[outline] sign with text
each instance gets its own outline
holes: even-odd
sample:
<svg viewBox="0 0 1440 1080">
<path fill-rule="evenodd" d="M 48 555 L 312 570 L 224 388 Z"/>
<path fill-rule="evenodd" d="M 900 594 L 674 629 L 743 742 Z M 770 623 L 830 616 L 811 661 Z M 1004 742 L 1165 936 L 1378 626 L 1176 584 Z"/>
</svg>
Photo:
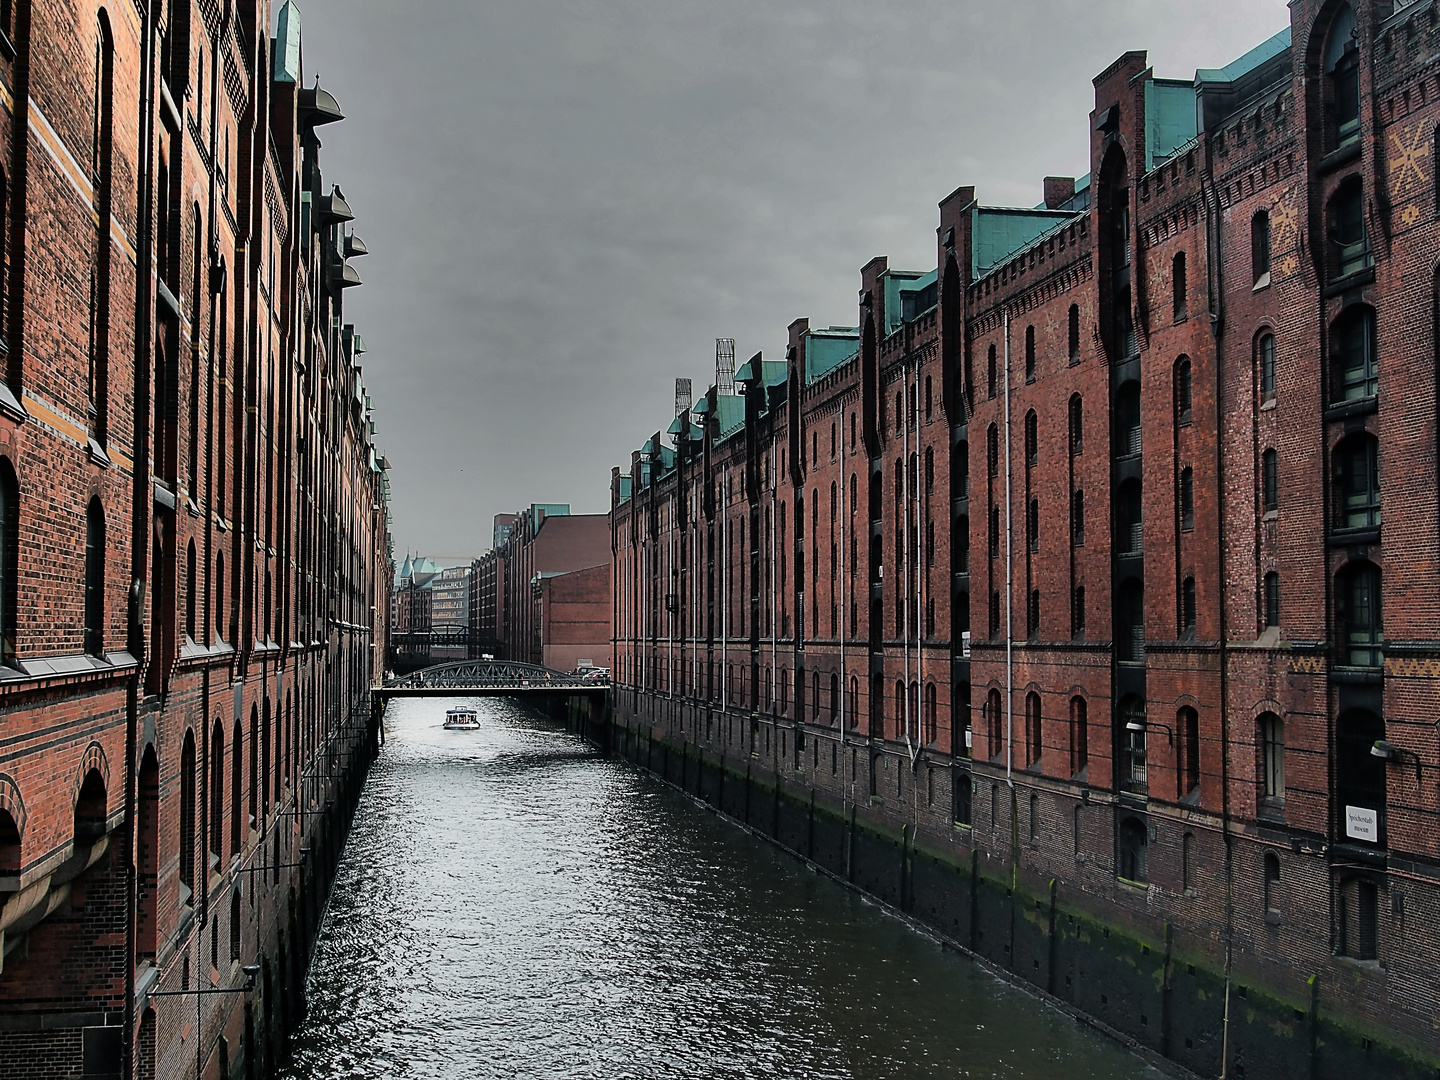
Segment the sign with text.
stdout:
<svg viewBox="0 0 1440 1080">
<path fill-rule="evenodd" d="M 1379 829 L 1378 812 L 1374 809 L 1347 805 L 1345 809 L 1346 817 L 1346 835 L 1351 838 L 1372 843 L 1379 843 Z"/>
</svg>

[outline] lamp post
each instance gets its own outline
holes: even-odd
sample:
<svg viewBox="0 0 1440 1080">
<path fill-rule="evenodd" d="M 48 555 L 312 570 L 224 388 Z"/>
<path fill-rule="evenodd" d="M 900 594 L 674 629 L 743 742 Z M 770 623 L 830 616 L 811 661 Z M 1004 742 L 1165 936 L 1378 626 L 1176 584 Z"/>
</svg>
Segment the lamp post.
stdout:
<svg viewBox="0 0 1440 1080">
<path fill-rule="evenodd" d="M 1371 755 L 1390 763 L 1399 764 L 1408 759 L 1413 759 L 1416 769 L 1417 783 L 1421 781 L 1423 764 L 1419 755 L 1412 751 L 1385 740 L 1376 740 L 1371 748 Z"/>
<path fill-rule="evenodd" d="M 259 964 L 243 965 L 241 971 L 245 977 L 244 983 L 237 987 L 215 987 L 175 990 L 152 990 L 147 993 L 146 997 L 193 996 L 216 994 L 247 993 L 254 990 L 260 969 Z"/>
</svg>

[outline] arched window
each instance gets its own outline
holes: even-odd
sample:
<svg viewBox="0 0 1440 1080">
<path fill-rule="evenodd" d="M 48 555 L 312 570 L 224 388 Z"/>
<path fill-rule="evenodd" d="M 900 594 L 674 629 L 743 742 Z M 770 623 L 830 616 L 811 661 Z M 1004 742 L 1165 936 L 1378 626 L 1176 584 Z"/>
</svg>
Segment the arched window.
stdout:
<svg viewBox="0 0 1440 1080">
<path fill-rule="evenodd" d="M 972 823 L 973 783 L 971 776 L 967 773 L 957 769 L 954 773 L 953 793 L 953 819 L 956 824 L 969 827 Z"/>
<path fill-rule="evenodd" d="M 1265 624 L 1266 628 L 1278 628 L 1280 624 L 1280 582 L 1278 572 L 1270 571 L 1265 574 L 1263 581 L 1263 596 Z"/>
<path fill-rule="evenodd" d="M 990 344 L 988 352 L 988 376 L 987 395 L 989 399 L 995 399 L 997 390 L 997 353 L 995 344 Z"/>
<path fill-rule="evenodd" d="M 243 849 L 244 831 L 244 817 L 241 793 L 244 789 L 242 726 L 240 720 L 236 718 L 232 726 L 230 796 L 229 814 L 230 818 L 230 850 L 232 854 L 239 853 Z"/>
<path fill-rule="evenodd" d="M 1360 108 L 1358 32 L 1355 13 L 1347 3 L 1339 9 L 1332 22 L 1324 54 L 1324 66 L 1329 134 L 1332 148 L 1342 146 L 1358 139 Z"/>
<path fill-rule="evenodd" d="M 210 795 L 209 818 L 209 851 L 214 862 L 218 862 L 223 856 L 225 780 L 224 776 L 225 736 L 223 725 L 217 720 L 213 726 L 209 751 L 209 769 Z"/>
<path fill-rule="evenodd" d="M 829 717 L 832 725 L 837 724 L 841 705 L 839 674 L 832 673 L 830 683 Z"/>
<path fill-rule="evenodd" d="M 239 961 L 241 953 L 241 896 L 239 887 L 231 889 L 229 920 L 229 940 L 230 950 L 229 954 L 232 961 Z"/>
<path fill-rule="evenodd" d="M 105 526 L 103 510 L 97 496 L 88 503 L 86 518 L 86 541 L 84 561 L 85 576 L 84 611 L 84 649 L 90 655 L 99 657 L 104 655 L 104 624 L 105 620 L 104 601 L 105 575 Z"/>
<path fill-rule="evenodd" d="M 1191 362 L 1186 357 L 1181 357 L 1175 366 L 1175 398 L 1177 423 L 1182 425 L 1191 423 L 1193 404 L 1193 379 Z"/>
<path fill-rule="evenodd" d="M 835 461 L 835 424 L 830 424 L 830 460 Z"/>
<path fill-rule="evenodd" d="M 1333 326 L 1331 335 L 1333 383 L 1332 398 L 1336 403 L 1363 399 L 1378 394 L 1378 366 L 1376 352 L 1376 329 L 1373 309 L 1363 305 L 1354 305 L 1345 310 Z"/>
<path fill-rule="evenodd" d="M 903 681 L 897 679 L 895 686 L 894 706 L 895 710 L 895 729 L 897 737 L 902 733 L 907 732 L 906 721 L 906 698 L 905 685 Z"/>
<path fill-rule="evenodd" d="M 988 756 L 993 759 L 1001 754 L 1003 745 L 1004 720 L 1002 698 L 998 689 L 991 689 L 988 694 L 985 710 L 988 733 Z"/>
<path fill-rule="evenodd" d="M 99 770 L 91 768 L 85 777 L 74 810 L 74 836 L 76 847 L 87 846 L 105 835 L 108 809 L 105 782 Z"/>
<path fill-rule="evenodd" d="M 1041 700 L 1039 694 L 1032 691 L 1026 696 L 1026 767 L 1035 767 L 1039 765 L 1043 753 L 1041 710 Z"/>
<path fill-rule="evenodd" d="M 1344 278 L 1368 268 L 1371 264 L 1370 254 L 1364 219 L 1364 195 L 1363 184 L 1358 176 L 1352 176 L 1342 183 L 1330 203 L 1328 210 L 1329 237 L 1331 242 L 1331 271 L 1336 278 Z"/>
<path fill-rule="evenodd" d="M 1274 852 L 1268 852 L 1264 855 L 1263 862 L 1264 906 L 1267 913 L 1272 912 L 1278 912 L 1278 893 L 1281 876 L 1279 857 Z"/>
<path fill-rule="evenodd" d="M 1142 449 L 1142 422 L 1139 383 L 1132 380 L 1124 384 L 1117 393 L 1115 410 L 1116 420 L 1115 453 L 1117 457 L 1126 457 L 1140 454 Z"/>
<path fill-rule="evenodd" d="M 1278 507 L 1278 454 L 1273 448 L 1267 448 L 1261 454 L 1261 493 L 1262 509 L 1266 512 L 1276 511 Z"/>
<path fill-rule="evenodd" d="M 1196 619 L 1196 585 L 1194 577 L 1186 577 L 1183 581 L 1181 591 L 1181 638 L 1187 640 L 1193 640 L 1197 632 Z"/>
<path fill-rule="evenodd" d="M 1194 527 L 1194 490 L 1193 469 L 1187 466 L 1181 470 L 1179 484 L 1179 510 L 1180 526 L 1183 531 L 1191 531 Z"/>
<path fill-rule="evenodd" d="M 1078 489 L 1071 493 L 1071 533 L 1073 545 L 1077 547 L 1085 546 L 1085 512 L 1084 491 Z"/>
<path fill-rule="evenodd" d="M 187 730 L 182 750 L 180 777 L 181 786 L 180 799 L 179 871 L 182 901 L 186 904 L 192 904 L 195 878 L 195 856 L 197 789 L 197 770 L 195 738 L 192 730 Z"/>
<path fill-rule="evenodd" d="M 1134 817 L 1127 817 L 1120 826 L 1119 849 L 1119 877 L 1134 882 L 1143 883 L 1148 880 L 1147 851 L 1148 831 L 1144 823 Z"/>
<path fill-rule="evenodd" d="M 1083 422 L 1083 402 L 1080 394 L 1076 393 L 1070 397 L 1068 409 L 1069 444 L 1071 456 L 1078 456 L 1083 453 L 1084 445 Z"/>
<path fill-rule="evenodd" d="M 1342 528 L 1371 528 L 1381 525 L 1381 516 L 1378 459 L 1378 442 L 1373 435 L 1361 432 L 1347 437 L 1337 447 L 1334 457 L 1336 524 Z"/>
<path fill-rule="evenodd" d="M 1131 478 L 1122 483 L 1116 497 L 1116 552 L 1123 555 L 1137 555 L 1143 552 L 1143 504 L 1141 484 L 1138 479 Z"/>
<path fill-rule="evenodd" d="M 936 686 L 932 681 L 926 684 L 925 695 L 925 743 L 928 745 L 936 743 L 938 739 L 938 707 Z"/>
<path fill-rule="evenodd" d="M 92 321 L 90 340 L 89 395 L 93 418 L 92 435 L 102 447 L 106 444 L 108 429 L 108 370 L 111 302 L 112 248 L 110 229 L 113 206 L 114 55 L 113 37 L 107 15 L 102 11 L 99 16 L 96 39 L 93 131 L 95 135 L 90 173 L 95 179 L 96 224 L 93 239 L 94 254 L 90 290 Z"/>
<path fill-rule="evenodd" d="M 1116 614 L 1116 631 L 1118 658 L 1122 663 L 1144 663 L 1145 657 L 1144 587 L 1138 578 L 1128 578 L 1121 585 L 1117 593 Z"/>
<path fill-rule="evenodd" d="M 188 541 L 186 561 L 186 586 L 185 631 L 192 642 L 197 639 L 198 584 L 197 569 L 197 555 L 194 539 Z"/>
<path fill-rule="evenodd" d="M 1273 803 L 1283 803 L 1285 798 L 1285 737 L 1283 721 L 1274 713 L 1266 712 L 1259 717 L 1257 723 L 1261 754 L 1261 795 L 1264 800 Z M 1369 753 L 1369 746 L 1364 751 Z"/>
<path fill-rule="evenodd" d="M 1359 560 L 1346 565 L 1336 577 L 1336 608 L 1340 634 L 1342 664 L 1353 667 L 1378 668 L 1383 665 L 1381 607 L 1381 578 L 1379 569 L 1369 561 Z"/>
<path fill-rule="evenodd" d="M 1036 353 L 1035 330 L 1033 324 L 1026 327 L 1025 342 L 1025 380 L 1027 384 L 1035 382 L 1036 374 Z"/>
<path fill-rule="evenodd" d="M 1195 709 L 1187 706 L 1178 710 L 1176 718 L 1176 728 L 1181 758 L 1179 772 L 1179 796 L 1183 798 L 1196 792 L 1200 784 L 1199 736 L 1198 715 Z"/>
<path fill-rule="evenodd" d="M 1071 698 L 1069 713 L 1070 757 L 1070 772 L 1072 776 L 1077 775 L 1088 766 L 1088 706 L 1085 698 L 1078 695 Z"/>
<path fill-rule="evenodd" d="M 999 462 L 998 431 L 997 426 L 992 423 L 987 430 L 987 466 L 989 476 L 994 477 L 998 474 Z"/>
<path fill-rule="evenodd" d="M 225 590 L 226 584 L 224 554 L 217 554 L 214 589 L 215 605 L 212 615 L 213 623 L 213 633 L 216 640 L 224 640 L 227 630 L 225 600 Z"/>
<path fill-rule="evenodd" d="M 1034 410 L 1029 410 L 1026 415 L 1024 423 L 1025 450 L 1027 467 L 1032 467 L 1038 464 L 1038 425 L 1037 416 Z"/>
<path fill-rule="evenodd" d="M 1262 404 L 1274 401 L 1276 396 L 1277 375 L 1276 370 L 1276 341 L 1272 334 L 1267 333 L 1260 336 L 1257 343 L 1257 361 L 1259 372 L 1260 395 Z"/>
<path fill-rule="evenodd" d="M 1262 288 L 1270 283 L 1270 227 L 1268 211 L 1260 210 L 1252 217 L 1251 228 L 1252 252 L 1252 283 L 1255 288 Z"/>
<path fill-rule="evenodd" d="M 1172 297 L 1173 319 L 1178 322 L 1188 318 L 1188 290 L 1186 256 L 1183 251 L 1175 254 L 1172 260 Z"/>
<path fill-rule="evenodd" d="M 1078 305 L 1072 304 L 1069 309 L 1068 320 L 1068 352 L 1069 364 L 1073 366 L 1078 364 L 1081 358 L 1080 335 L 1080 314 Z"/>
</svg>

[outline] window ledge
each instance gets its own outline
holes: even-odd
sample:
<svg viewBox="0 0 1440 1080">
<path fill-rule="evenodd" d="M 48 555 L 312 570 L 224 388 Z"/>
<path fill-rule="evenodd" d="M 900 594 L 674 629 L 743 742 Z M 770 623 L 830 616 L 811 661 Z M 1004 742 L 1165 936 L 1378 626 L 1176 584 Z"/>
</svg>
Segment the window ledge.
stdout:
<svg viewBox="0 0 1440 1080">
<path fill-rule="evenodd" d="M 1337 528 L 1329 532 L 1328 540 L 1331 546 L 1344 546 L 1367 545 L 1379 542 L 1381 530 L 1379 526 L 1371 527 Z"/>
<path fill-rule="evenodd" d="M 1345 419 L 1352 417 L 1366 415 L 1378 411 L 1378 395 L 1372 395 L 1367 397 L 1335 403 L 1326 408 L 1324 416 L 1327 422 Z"/>
<path fill-rule="evenodd" d="M 1326 299 L 1340 295 L 1350 290 L 1375 281 L 1375 269 L 1372 265 L 1339 278 L 1324 288 L 1323 295 Z"/>
<path fill-rule="evenodd" d="M 1275 410 L 1277 404 L 1276 399 L 1274 396 L 1262 401 L 1260 408 L 1260 412 Z"/>
<path fill-rule="evenodd" d="M 1322 158 L 1316 167 L 1317 175 L 1324 175 L 1337 169 L 1359 158 L 1361 153 L 1361 145 L 1357 136 Z"/>
<path fill-rule="evenodd" d="M 1257 293 L 1265 290 L 1269 288 L 1272 282 L 1271 271 L 1266 271 L 1257 278 L 1252 289 L 1252 293 Z"/>
<path fill-rule="evenodd" d="M 1262 515 L 1262 521 L 1274 521 L 1278 519 L 1278 509 L 1267 509 Z"/>
<path fill-rule="evenodd" d="M 29 414 L 8 384 L 0 379 L 0 414 L 6 415 L 18 422 L 22 423 L 29 419 Z"/>
</svg>

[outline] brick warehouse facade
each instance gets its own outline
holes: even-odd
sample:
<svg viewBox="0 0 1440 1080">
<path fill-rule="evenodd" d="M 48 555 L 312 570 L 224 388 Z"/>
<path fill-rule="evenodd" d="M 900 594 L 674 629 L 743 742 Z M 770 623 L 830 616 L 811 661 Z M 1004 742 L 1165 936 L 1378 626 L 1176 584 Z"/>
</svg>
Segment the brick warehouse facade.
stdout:
<svg viewBox="0 0 1440 1080">
<path fill-rule="evenodd" d="M 346 258 L 364 253 L 341 192 L 322 183 L 316 128 L 343 118 L 329 93 L 302 85 L 299 9 L 292 3 L 159 0 L 154 3 L 18 0 L 0 5 L 0 190 L 4 253 L 0 401 L 0 1075 L 26 1076 L 263 1076 L 301 1010 L 308 947 L 374 736 L 369 689 L 380 674 L 389 604 L 388 494 L 357 361 L 364 346 L 344 319 L 343 289 L 360 282 Z"/>
<path fill-rule="evenodd" d="M 1434 1075 L 1440 1060 L 1440 952 L 1430 931 L 1440 914 L 1440 736 L 1440 493 L 1438 481 L 1440 11 L 1432 0 L 1294 0 L 1291 27 L 1232 64 L 1179 81 L 1156 78 L 1143 53 L 1128 53 L 1095 79 L 1088 178 L 1048 178 L 1036 209 L 987 208 L 964 186 L 939 204 L 936 272 L 900 273 L 878 258 L 862 269 L 856 327 L 791 326 L 784 362 L 756 358 L 653 436 L 612 479 L 616 746 L 1137 1043 L 1206 1075 Z"/>
</svg>

